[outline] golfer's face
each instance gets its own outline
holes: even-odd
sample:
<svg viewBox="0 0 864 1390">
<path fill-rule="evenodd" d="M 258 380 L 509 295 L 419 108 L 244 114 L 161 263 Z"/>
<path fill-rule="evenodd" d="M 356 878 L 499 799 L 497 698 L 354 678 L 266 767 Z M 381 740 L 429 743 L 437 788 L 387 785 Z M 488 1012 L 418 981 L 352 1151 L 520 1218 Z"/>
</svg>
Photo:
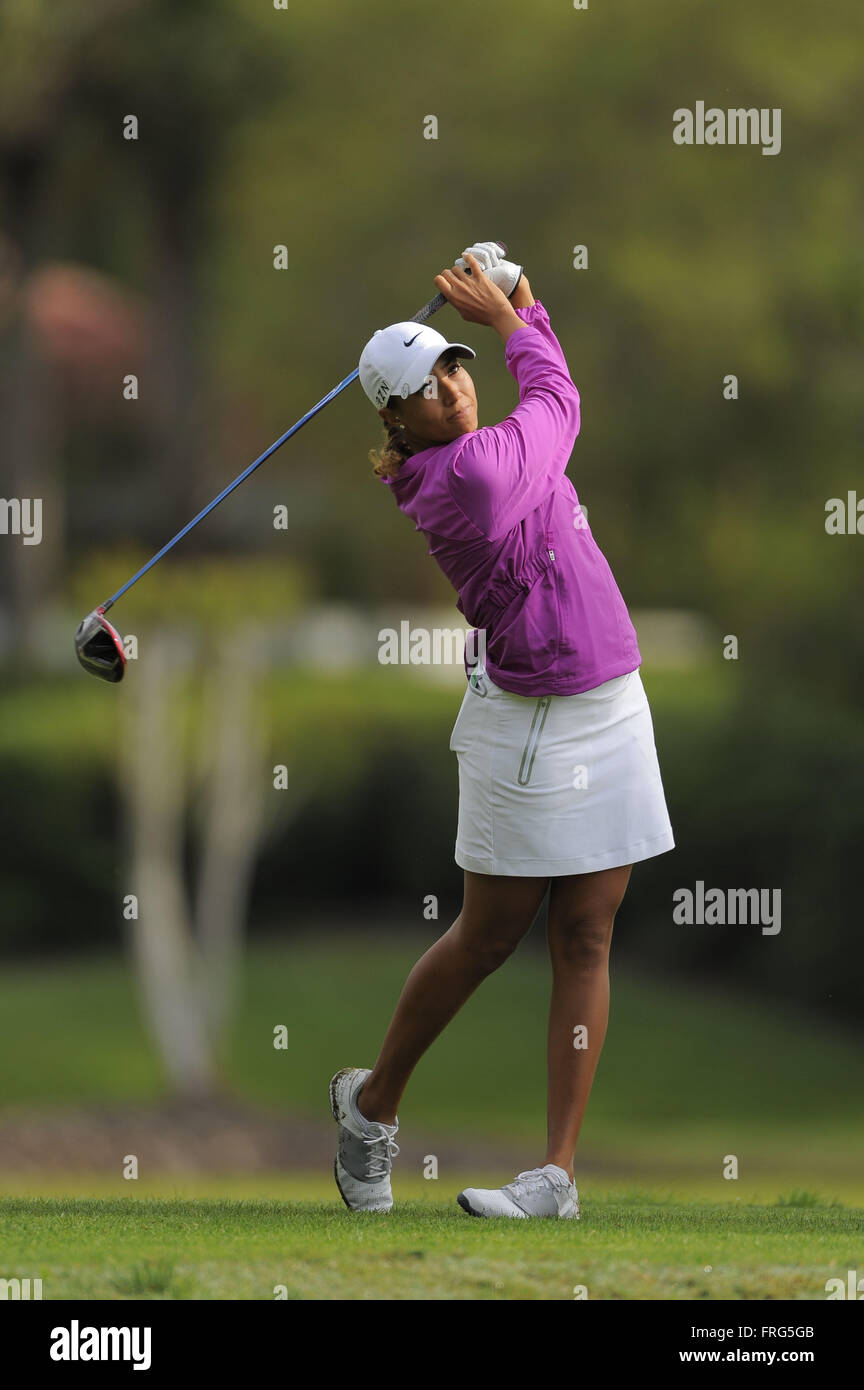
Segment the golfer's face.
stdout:
<svg viewBox="0 0 864 1390">
<path fill-rule="evenodd" d="M 475 430 L 478 423 L 476 395 L 473 380 L 458 359 L 448 363 L 441 361 L 436 363 L 425 386 L 405 399 L 400 409 L 401 418 L 410 434 L 418 439 L 434 444 L 450 442 L 461 434 Z"/>
</svg>

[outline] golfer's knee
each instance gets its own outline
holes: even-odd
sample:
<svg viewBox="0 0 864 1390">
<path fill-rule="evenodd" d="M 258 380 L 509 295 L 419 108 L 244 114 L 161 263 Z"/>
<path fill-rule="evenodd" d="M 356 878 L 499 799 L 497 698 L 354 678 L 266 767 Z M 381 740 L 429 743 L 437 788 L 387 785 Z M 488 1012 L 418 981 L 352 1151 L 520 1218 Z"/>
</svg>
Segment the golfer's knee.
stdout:
<svg viewBox="0 0 864 1390">
<path fill-rule="evenodd" d="M 569 970 L 591 971 L 605 966 L 608 961 L 615 915 L 603 912 L 584 915 L 567 915 L 549 919 L 547 931 L 548 945 L 553 966 Z"/>
<path fill-rule="evenodd" d="M 479 976 L 494 972 L 510 957 L 531 925 L 520 918 L 493 922 L 470 922 L 460 918 L 451 930 L 454 935 L 454 941 L 469 967 L 474 969 Z"/>
</svg>

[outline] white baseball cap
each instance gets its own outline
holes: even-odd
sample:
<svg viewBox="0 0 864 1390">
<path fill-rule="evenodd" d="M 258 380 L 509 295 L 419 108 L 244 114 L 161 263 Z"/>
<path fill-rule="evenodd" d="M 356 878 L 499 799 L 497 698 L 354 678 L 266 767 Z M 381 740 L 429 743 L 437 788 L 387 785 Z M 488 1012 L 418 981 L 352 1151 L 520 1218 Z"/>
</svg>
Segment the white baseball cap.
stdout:
<svg viewBox="0 0 864 1390">
<path fill-rule="evenodd" d="M 364 348 L 359 361 L 359 378 L 365 394 L 377 408 L 385 407 L 390 396 L 400 396 L 404 399 L 424 386 L 431 374 L 435 362 L 449 347 L 459 356 L 474 358 L 477 354 L 465 344 L 448 342 L 446 338 L 427 325 L 418 325 L 416 321 L 402 321 L 376 331 Z"/>
</svg>

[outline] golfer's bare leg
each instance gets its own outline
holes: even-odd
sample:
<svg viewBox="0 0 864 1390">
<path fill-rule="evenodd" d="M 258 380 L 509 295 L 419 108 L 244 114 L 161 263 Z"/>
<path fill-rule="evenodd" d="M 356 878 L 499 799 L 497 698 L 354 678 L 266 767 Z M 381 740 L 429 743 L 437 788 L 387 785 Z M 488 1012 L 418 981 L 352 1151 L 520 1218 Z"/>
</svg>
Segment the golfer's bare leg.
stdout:
<svg viewBox="0 0 864 1390">
<path fill-rule="evenodd" d="M 553 974 L 547 1045 L 548 1085 L 547 1112 L 547 1151 L 544 1162 L 558 1165 L 573 1178 L 573 1156 L 607 1028 L 609 1005 L 609 953 L 615 915 L 627 889 L 632 865 L 594 873 L 552 878 L 548 913 L 547 934 Z M 574 1047 L 574 1040 L 583 1040 L 573 1029 L 584 1027 L 586 1047 Z"/>
<path fill-rule="evenodd" d="M 392 1125 L 405 1087 L 418 1060 L 478 986 L 507 959 L 533 924 L 548 887 L 548 879 L 482 875 L 466 871 L 463 908 L 453 924 L 414 965 L 404 986 L 378 1058 L 357 1099 L 363 1117 Z"/>
</svg>

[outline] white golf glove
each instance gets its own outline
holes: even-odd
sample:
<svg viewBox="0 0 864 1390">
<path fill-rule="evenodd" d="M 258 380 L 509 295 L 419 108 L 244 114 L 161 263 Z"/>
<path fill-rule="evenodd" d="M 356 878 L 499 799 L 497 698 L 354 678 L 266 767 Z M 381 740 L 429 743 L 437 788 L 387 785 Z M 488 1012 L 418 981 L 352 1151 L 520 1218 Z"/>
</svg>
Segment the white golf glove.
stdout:
<svg viewBox="0 0 864 1390">
<path fill-rule="evenodd" d="M 468 254 L 473 255 L 483 268 L 485 274 L 509 298 L 515 290 L 522 276 L 523 267 L 505 259 L 499 243 L 492 241 L 470 245 L 454 263 L 462 268 L 468 270 L 464 257 Z"/>
</svg>

